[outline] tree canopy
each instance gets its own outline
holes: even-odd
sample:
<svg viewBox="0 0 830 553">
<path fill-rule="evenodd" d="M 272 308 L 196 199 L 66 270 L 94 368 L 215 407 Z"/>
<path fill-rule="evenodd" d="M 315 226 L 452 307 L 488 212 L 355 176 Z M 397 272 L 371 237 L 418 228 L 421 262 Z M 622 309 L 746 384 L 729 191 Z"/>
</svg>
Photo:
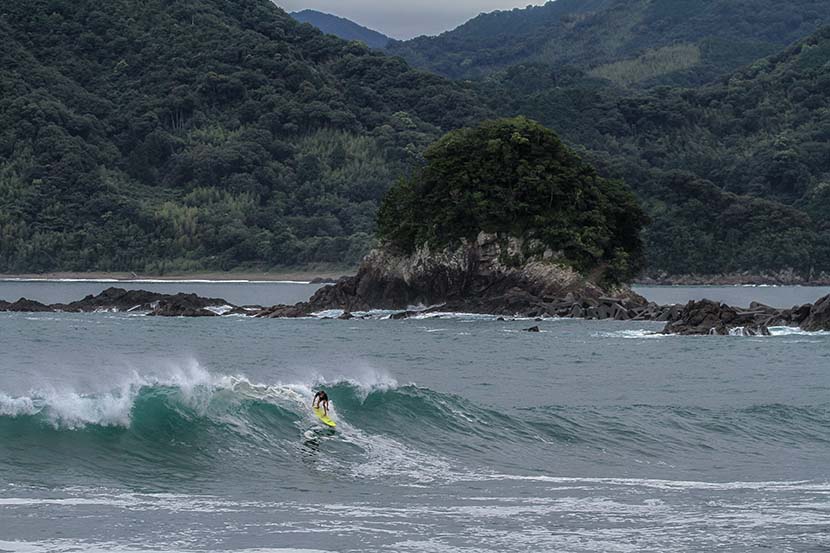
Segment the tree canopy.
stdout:
<svg viewBox="0 0 830 553">
<path fill-rule="evenodd" d="M 463 239 L 473 240 L 481 231 L 525 239 L 526 243 L 537 242 L 542 250 L 549 249 L 557 262 L 569 264 L 584 272 L 600 267 L 610 280 L 621 281 L 630 278 L 642 268 L 643 256 L 640 232 L 646 219 L 629 190 L 620 182 L 602 178 L 559 140 L 553 132 L 530 120 L 519 117 L 484 122 L 475 127 L 452 131 L 430 146 L 425 153 L 426 165 L 409 178 L 400 181 L 385 198 L 379 214 L 379 237 L 391 246 L 409 252 L 423 245 L 436 248 L 457 244 Z"/>
<path fill-rule="evenodd" d="M 427 144 L 446 131 L 491 113 L 468 87 L 410 68 L 404 62 L 373 52 L 360 43 L 342 41 L 297 22 L 267 0 L 111 0 L 34 0 L 4 4 L 0 18 L 0 245 L 0 272 L 87 270 L 184 271 L 324 262 L 356 263 L 369 246 L 374 230 L 374 215 L 381 198 L 396 177 L 407 172 Z"/>
<path fill-rule="evenodd" d="M 539 66 L 517 66 L 496 79 L 480 84 L 494 108 L 531 116 L 559 132 L 569 143 L 579 145 L 584 156 L 604 175 L 624 179 L 635 190 L 652 221 L 645 235 L 649 269 L 656 271 L 715 274 L 725 271 L 772 271 L 793 269 L 806 276 L 816 271 L 830 271 L 830 237 L 826 215 L 830 202 L 827 183 L 830 170 L 830 28 L 826 28 L 776 55 L 765 58 L 713 84 L 692 89 L 661 87 L 632 95 L 580 71 L 559 71 Z"/>
</svg>

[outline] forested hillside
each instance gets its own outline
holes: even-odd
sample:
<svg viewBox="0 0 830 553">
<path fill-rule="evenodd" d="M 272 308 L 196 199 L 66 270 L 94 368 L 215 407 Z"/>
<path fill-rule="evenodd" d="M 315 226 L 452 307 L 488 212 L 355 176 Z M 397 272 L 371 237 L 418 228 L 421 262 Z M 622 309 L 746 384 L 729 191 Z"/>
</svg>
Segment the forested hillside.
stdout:
<svg viewBox="0 0 830 553">
<path fill-rule="evenodd" d="M 362 42 L 371 48 L 380 49 L 385 48 L 391 40 L 388 36 L 360 25 L 348 19 L 313 10 L 304 10 L 297 12 L 292 12 L 291 16 L 301 22 L 310 24 L 327 34 L 333 35 L 349 41 L 356 40 Z"/>
<path fill-rule="evenodd" d="M 476 121 L 489 113 L 465 87 L 410 68 L 404 62 L 374 53 L 361 44 L 341 41 L 297 22 L 267 0 L 34 0 L 4 4 L 0 18 L 0 241 L 0 272 L 60 270 L 134 270 L 155 272 L 323 262 L 356 262 L 370 244 L 378 202 L 394 180 L 404 174 L 426 145 L 447 130 Z"/>
<path fill-rule="evenodd" d="M 162 272 L 356 262 L 371 244 L 378 206 L 390 186 L 422 164 L 425 147 L 447 131 L 499 115 L 527 115 L 555 131 L 605 177 L 622 178 L 635 191 L 652 222 L 644 233 L 648 269 L 679 274 L 794 269 L 805 275 L 830 269 L 830 228 L 826 220 L 830 196 L 830 30 L 825 30 L 774 56 L 758 60 L 714 84 L 692 89 L 660 87 L 632 92 L 589 69 L 522 63 L 473 83 L 457 83 L 408 67 L 404 62 L 321 33 L 296 21 L 266 0 L 34 1 L 4 5 L 0 24 L 0 272 L 79 270 Z M 599 9 L 615 0 L 556 0 L 560 12 Z M 526 10 L 515 10 L 512 25 L 498 24 L 507 34 L 528 25 Z M 804 10 L 792 34 L 813 24 Z M 761 1 L 756 23 L 768 21 Z M 500 22 L 496 14 L 481 20 Z"/>
<path fill-rule="evenodd" d="M 715 273 L 742 270 L 778 270 L 791 267 L 807 275 L 813 270 L 830 271 L 830 230 L 826 215 L 830 206 L 830 27 L 777 55 L 759 61 L 716 84 L 694 89 L 659 88 L 647 93 L 627 96 L 584 73 L 552 70 L 539 65 L 513 68 L 497 80 L 482 84 L 495 107 L 535 118 L 560 132 L 571 143 L 581 145 L 603 174 L 623 178 L 635 188 L 653 221 L 646 234 L 650 268 L 677 273 Z"/>
<path fill-rule="evenodd" d="M 556 67 L 570 65 L 625 86 L 663 84 L 697 84 L 709 81 L 764 56 L 772 54 L 830 23 L 830 2 L 819 0 L 556 0 L 542 6 L 483 14 L 454 30 L 435 37 L 421 37 L 408 41 L 390 43 L 389 52 L 403 57 L 413 64 L 453 78 L 477 78 L 518 64 L 535 63 Z"/>
</svg>

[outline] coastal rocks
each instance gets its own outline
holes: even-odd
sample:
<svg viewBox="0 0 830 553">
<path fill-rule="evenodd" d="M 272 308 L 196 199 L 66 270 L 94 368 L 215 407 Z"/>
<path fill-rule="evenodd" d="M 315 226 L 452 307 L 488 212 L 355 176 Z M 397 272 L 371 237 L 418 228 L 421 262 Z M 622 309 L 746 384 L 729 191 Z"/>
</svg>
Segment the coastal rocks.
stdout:
<svg viewBox="0 0 830 553">
<path fill-rule="evenodd" d="M 451 311 L 529 317 L 581 316 L 586 318 L 628 320 L 644 314 L 649 303 L 626 287 L 607 288 L 566 266 L 557 264 L 553 252 L 544 251 L 532 256 L 521 253 L 540 249 L 520 239 L 481 232 L 475 241 L 465 241 L 458 248 L 432 251 L 426 245 L 407 256 L 381 248 L 367 254 L 355 276 L 341 278 L 336 284 L 319 289 L 307 303 L 294 306 L 277 306 L 258 316 L 271 316 L 275 313 L 305 315 L 323 310 L 340 309 L 348 312 L 378 309 L 407 310 L 411 305 L 440 306 L 442 311 Z"/>
<path fill-rule="evenodd" d="M 154 308 L 147 314 L 152 316 L 183 317 L 201 317 L 216 316 L 220 314 L 207 308 L 212 307 L 227 306 L 232 309 L 224 300 L 212 298 L 204 298 L 200 297 L 195 294 L 186 294 L 180 293 L 175 295 L 162 298 L 157 301 Z"/>
<path fill-rule="evenodd" d="M 159 316 L 214 316 L 221 312 L 239 312 L 238 308 L 219 298 L 205 298 L 192 294 L 181 293 L 173 295 L 150 292 L 142 290 L 126 290 L 121 288 L 111 287 L 96 295 L 89 295 L 82 299 L 68 304 L 57 304 L 47 305 L 23 298 L 13 303 L 0 302 L 0 311 L 33 312 L 65 312 L 82 313 L 106 311 L 111 312 L 146 312 L 150 315 Z"/>
<path fill-rule="evenodd" d="M 264 308 L 254 313 L 253 316 L 259 318 L 297 318 L 310 316 L 311 312 L 308 308 L 308 304 L 304 303 L 299 303 L 295 305 L 277 305 L 270 307 Z"/>
<path fill-rule="evenodd" d="M 6 306 L 0 306 L 0 309 L 4 311 L 15 312 L 49 312 L 53 310 L 50 307 L 42 303 L 24 298 L 21 298 L 13 303 L 3 302 Z"/>
<path fill-rule="evenodd" d="M 830 331 L 830 294 L 820 299 L 812 305 L 808 315 L 800 324 L 802 329 L 808 331 Z"/>
<path fill-rule="evenodd" d="M 96 295 L 89 295 L 82 299 L 65 305 L 58 304 L 54 306 L 62 311 L 73 312 L 118 311 L 131 311 L 135 310 L 146 311 L 152 310 L 155 304 L 160 300 L 166 297 L 166 295 L 142 290 L 126 290 L 122 288 L 111 287 Z"/>
<path fill-rule="evenodd" d="M 720 303 L 709 300 L 690 301 L 681 311 L 677 319 L 669 322 L 663 330 L 663 334 L 698 335 L 728 335 L 733 334 L 753 336 L 758 335 L 769 335 L 769 329 L 765 322 L 775 315 L 764 309 L 742 310 Z"/>
</svg>

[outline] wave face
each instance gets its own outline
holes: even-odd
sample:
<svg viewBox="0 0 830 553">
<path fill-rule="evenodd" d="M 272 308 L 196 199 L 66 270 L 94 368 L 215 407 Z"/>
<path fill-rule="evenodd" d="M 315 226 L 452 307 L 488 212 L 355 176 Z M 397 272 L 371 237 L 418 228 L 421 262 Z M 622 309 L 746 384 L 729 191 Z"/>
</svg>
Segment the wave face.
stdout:
<svg viewBox="0 0 830 553">
<path fill-rule="evenodd" d="M 529 475 L 550 467 L 550 451 L 556 451 L 559 468 L 576 467 L 600 457 L 624 467 L 634 462 L 670 466 L 699 460 L 704 467 L 715 452 L 722 458 L 766 455 L 772 465 L 787 455 L 820 455 L 830 444 L 830 404 L 803 406 L 774 404 L 732 409 L 712 409 L 641 405 L 602 408 L 563 406 L 518 408 L 505 412 L 479 405 L 462 397 L 383 379 L 364 384 L 353 380 L 291 384 L 259 384 L 242 377 L 199 374 L 184 379 L 150 380 L 135 378 L 120 388 L 99 395 L 64 391 L 15 396 L 0 394 L 0 473 L 52 474 L 57 463 L 78 474 L 139 482 L 149 473 L 175 481 L 182 479 L 270 478 L 303 465 L 323 443 L 328 452 L 323 469 L 356 478 L 370 477 L 397 478 L 415 482 L 467 478 L 476 471 L 509 471 Z M 321 428 L 308 409 L 315 387 L 323 384 L 330 397 L 339 428 L 334 432 Z"/>
</svg>

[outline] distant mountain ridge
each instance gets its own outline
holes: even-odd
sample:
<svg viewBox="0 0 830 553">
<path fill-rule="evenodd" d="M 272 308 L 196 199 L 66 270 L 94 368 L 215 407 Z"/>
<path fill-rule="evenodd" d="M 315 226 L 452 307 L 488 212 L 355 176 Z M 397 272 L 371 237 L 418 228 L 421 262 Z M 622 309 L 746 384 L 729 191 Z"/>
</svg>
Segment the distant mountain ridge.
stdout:
<svg viewBox="0 0 830 553">
<path fill-rule="evenodd" d="M 393 40 L 384 34 L 361 25 L 345 18 L 314 10 L 307 9 L 289 14 L 300 22 L 311 24 L 323 32 L 349 41 L 356 40 L 362 42 L 371 48 L 383 49 Z"/>
<path fill-rule="evenodd" d="M 571 65 L 624 85 L 661 84 L 693 85 L 713 80 L 757 59 L 774 53 L 830 23 L 830 3 L 825 0 L 755 0 L 751 2 L 728 0 L 556 0 L 541 6 L 482 14 L 456 29 L 435 37 L 419 37 L 408 41 L 391 43 L 388 50 L 415 65 L 454 78 L 476 78 L 497 72 L 518 64 L 536 63 L 552 66 Z"/>
</svg>

